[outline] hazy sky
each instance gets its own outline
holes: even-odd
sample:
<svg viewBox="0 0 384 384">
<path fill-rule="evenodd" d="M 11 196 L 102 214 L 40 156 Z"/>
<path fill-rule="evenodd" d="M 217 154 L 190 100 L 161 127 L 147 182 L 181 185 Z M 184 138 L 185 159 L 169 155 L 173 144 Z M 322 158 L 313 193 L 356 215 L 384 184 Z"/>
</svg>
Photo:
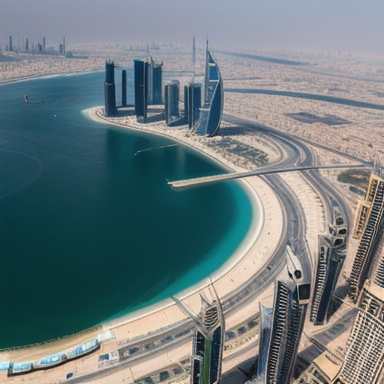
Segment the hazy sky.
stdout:
<svg viewBox="0 0 384 384">
<path fill-rule="evenodd" d="M 49 45 L 55 43 L 64 35 L 68 45 L 77 42 L 137 42 L 168 41 L 189 43 L 194 35 L 199 44 L 203 44 L 207 31 L 211 45 L 270 47 L 300 48 L 330 51 L 341 51 L 384 55 L 384 0 L 207 0 L 43 0 L 0 0 L 0 44 L 4 46 L 8 41 L 8 36 L 13 35 L 14 43 L 21 42 L 24 36 L 38 43 L 44 35 Z"/>
</svg>

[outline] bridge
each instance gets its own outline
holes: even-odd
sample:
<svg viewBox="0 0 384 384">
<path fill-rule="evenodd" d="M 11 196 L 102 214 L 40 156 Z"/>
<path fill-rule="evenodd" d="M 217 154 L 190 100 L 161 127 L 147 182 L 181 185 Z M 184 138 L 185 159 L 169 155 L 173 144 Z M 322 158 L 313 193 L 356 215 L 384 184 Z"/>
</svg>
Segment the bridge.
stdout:
<svg viewBox="0 0 384 384">
<path fill-rule="evenodd" d="M 373 164 L 367 163 L 363 164 L 348 164 L 326 165 L 319 165 L 288 167 L 265 167 L 248 171 L 208 176 L 190 179 L 174 181 L 168 181 L 167 184 L 174 188 L 183 188 L 228 180 L 236 179 L 253 176 L 277 173 L 281 173 L 297 171 L 302 171 L 316 169 L 337 169 L 360 168 L 371 168 Z"/>
</svg>

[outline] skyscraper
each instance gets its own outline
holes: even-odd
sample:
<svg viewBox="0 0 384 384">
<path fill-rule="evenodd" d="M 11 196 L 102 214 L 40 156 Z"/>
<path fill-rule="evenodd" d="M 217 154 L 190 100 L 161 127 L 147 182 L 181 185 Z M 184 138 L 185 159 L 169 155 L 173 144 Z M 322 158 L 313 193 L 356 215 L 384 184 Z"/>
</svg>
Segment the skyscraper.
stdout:
<svg viewBox="0 0 384 384">
<path fill-rule="evenodd" d="M 198 121 L 200 116 L 201 98 L 201 84 L 195 83 L 190 83 L 184 87 L 184 113 L 186 118 L 188 122 L 189 128 L 192 129 Z"/>
<path fill-rule="evenodd" d="M 353 287 L 351 282 L 351 286 L 354 300 L 359 292 L 358 301 L 358 312 L 347 343 L 347 348 L 344 361 L 337 378 L 334 382 L 338 384 L 355 383 L 363 383 L 378 384 L 384 382 L 384 259 L 384 212 L 383 199 L 384 181 L 382 177 L 382 169 L 378 167 L 371 175 L 364 201 L 361 205 L 356 225 L 355 235 L 361 238 L 353 267 Z M 360 291 L 360 285 L 363 279 L 364 285 Z M 360 267 L 360 274 L 356 273 Z"/>
<path fill-rule="evenodd" d="M 127 83 L 126 70 L 122 70 L 122 106 L 126 106 L 127 104 Z"/>
<path fill-rule="evenodd" d="M 175 297 L 173 299 L 184 312 L 194 320 L 196 329 L 194 334 L 192 350 L 191 365 L 191 384 L 216 384 L 220 381 L 222 366 L 222 359 L 224 343 L 225 323 L 221 303 L 213 284 L 211 284 L 201 290 L 199 293 L 201 303 L 199 313 L 196 315 L 186 304 Z"/>
<path fill-rule="evenodd" d="M 222 115 L 224 99 L 223 81 L 217 64 L 208 49 L 208 43 L 207 41 L 206 56 L 206 70 L 205 75 L 204 98 L 204 105 L 200 109 L 201 114 L 198 122 L 194 127 L 194 132 L 199 135 L 213 136 L 217 134 L 220 126 Z"/>
<path fill-rule="evenodd" d="M 148 71 L 148 104 L 153 105 L 157 105 L 162 104 L 162 70 L 163 62 L 159 63 L 155 62 L 151 56 Z"/>
<path fill-rule="evenodd" d="M 104 86 L 105 104 L 104 115 L 107 117 L 114 116 L 117 114 L 116 101 L 115 85 L 114 78 L 114 61 L 106 61 L 105 68 L 105 72 L 106 74 Z"/>
<path fill-rule="evenodd" d="M 257 376 L 262 384 L 265 380 L 267 364 L 268 348 L 270 344 L 271 331 L 272 319 L 272 308 L 267 308 L 263 306 L 260 301 L 259 306 L 260 317 L 259 328 L 259 354 L 258 363 Z"/>
<path fill-rule="evenodd" d="M 25 38 L 25 42 L 24 42 L 25 44 L 24 49 L 25 47 L 25 51 L 29 51 L 29 39 L 27 38 Z"/>
<path fill-rule="evenodd" d="M 12 37 L 10 34 L 9 39 L 8 50 L 11 51 L 13 51 L 13 44 Z"/>
<path fill-rule="evenodd" d="M 311 277 L 307 275 L 307 271 L 303 268 L 299 259 L 294 253 L 292 249 L 288 245 L 287 250 L 287 268 L 288 276 L 286 281 L 277 280 L 275 286 L 273 310 L 261 308 L 261 324 L 259 354 L 260 358 L 258 371 L 259 375 L 257 382 L 267 384 L 289 384 L 292 378 L 296 359 L 297 352 L 305 319 L 306 311 L 310 295 L 310 283 Z"/>
<path fill-rule="evenodd" d="M 174 122 L 179 119 L 179 81 L 174 80 L 169 83 L 165 85 L 165 115 L 166 125 L 170 125 Z"/>
<path fill-rule="evenodd" d="M 367 190 L 364 201 L 360 203 L 355 229 L 354 237 L 360 240 L 357 252 L 354 261 L 351 273 L 350 282 L 350 288 L 349 294 L 355 303 L 359 296 L 360 291 L 372 267 L 374 256 L 379 245 L 379 240 L 380 230 L 383 226 L 384 218 L 383 212 L 384 202 L 384 181 L 381 167 L 376 167 L 375 171 L 371 174 Z"/>
<path fill-rule="evenodd" d="M 329 226 L 329 232 L 323 235 L 319 235 L 319 247 L 316 271 L 316 279 L 311 306 L 310 321 L 316 325 L 320 325 L 327 321 L 329 316 L 329 311 L 337 281 L 339 277 L 344 260 L 346 256 L 346 245 L 347 227 L 344 222 L 344 218 L 339 213 L 335 213 L 333 224 Z"/>
<path fill-rule="evenodd" d="M 135 98 L 135 111 L 136 117 L 138 122 L 145 122 L 147 118 L 148 96 L 148 63 L 146 59 L 134 59 L 134 76 Z"/>
<path fill-rule="evenodd" d="M 336 380 L 334 382 L 338 384 L 361 383 L 377 384 L 384 382 L 384 350 L 383 346 L 384 338 L 384 288 L 375 282 L 367 279 L 361 293 L 358 305 L 358 312 L 347 343 L 347 348 L 344 361 Z"/>
<path fill-rule="evenodd" d="M 219 382 L 221 374 L 221 368 L 223 348 L 224 325 L 222 319 L 220 304 L 216 300 L 209 304 L 201 295 L 203 305 L 200 313 L 201 323 L 201 328 L 195 331 L 193 346 L 192 361 L 191 384 L 215 384 Z"/>
<path fill-rule="evenodd" d="M 44 54 L 46 51 L 46 39 L 47 38 L 43 37 L 43 45 L 42 43 L 43 47 L 42 46 L 43 50 Z"/>
</svg>

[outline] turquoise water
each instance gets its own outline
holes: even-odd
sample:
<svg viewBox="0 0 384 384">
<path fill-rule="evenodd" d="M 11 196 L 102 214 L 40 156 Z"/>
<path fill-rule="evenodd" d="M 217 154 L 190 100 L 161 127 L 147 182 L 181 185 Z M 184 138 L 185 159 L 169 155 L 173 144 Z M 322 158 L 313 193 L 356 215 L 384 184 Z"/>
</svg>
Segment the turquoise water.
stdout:
<svg viewBox="0 0 384 384">
<path fill-rule="evenodd" d="M 223 172 L 218 166 L 185 146 L 158 147 L 174 144 L 171 140 L 143 133 L 138 133 L 89 120 L 81 111 L 103 103 L 103 72 L 79 75 L 55 77 L 1 85 L 0 94 L 0 348 L 36 343 L 77 332 L 119 315 L 130 312 L 161 300 L 199 281 L 217 269 L 229 258 L 246 234 L 252 219 L 251 205 L 244 191 L 234 181 L 177 192 L 167 186 L 166 181 L 201 176 Z M 30 104 L 24 102 L 23 95 L 28 93 Z M 148 148 L 153 149 L 135 154 Z"/>
</svg>

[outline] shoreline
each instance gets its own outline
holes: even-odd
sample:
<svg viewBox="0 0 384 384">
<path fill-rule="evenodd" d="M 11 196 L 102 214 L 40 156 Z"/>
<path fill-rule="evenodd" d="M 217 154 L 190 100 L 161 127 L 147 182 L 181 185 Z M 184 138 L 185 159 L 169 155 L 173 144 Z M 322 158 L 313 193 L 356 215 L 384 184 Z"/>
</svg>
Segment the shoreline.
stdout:
<svg viewBox="0 0 384 384">
<path fill-rule="evenodd" d="M 94 73 L 103 72 L 102 70 L 98 71 L 83 71 L 63 72 L 53 73 L 26 76 L 27 77 L 16 78 L 8 80 L 4 80 L 0 81 L 0 86 L 3 85 L 33 80 L 37 80 L 46 79 L 63 76 L 64 77 L 78 75 L 89 74 Z"/>
<path fill-rule="evenodd" d="M 238 182 L 247 196 L 252 207 L 252 220 L 245 236 L 239 244 L 233 254 L 214 272 L 193 285 L 184 289 L 176 294 L 181 301 L 189 297 L 213 284 L 226 275 L 245 258 L 258 239 L 264 224 L 264 210 L 262 202 L 255 189 L 245 180 L 238 180 Z M 88 118 L 96 122 L 107 124 L 130 130 L 138 131 L 149 134 L 165 137 L 188 147 L 196 151 L 227 170 L 232 172 L 242 170 L 241 168 L 234 165 L 224 163 L 223 161 L 207 151 L 194 145 L 189 141 L 171 134 L 172 130 L 166 132 L 153 129 L 149 129 L 147 124 L 141 128 L 139 123 L 135 126 L 128 126 L 116 121 L 111 122 L 108 118 L 101 117 L 100 112 L 103 107 L 99 106 L 88 109 L 82 111 Z M 171 298 L 167 298 L 158 302 L 118 317 L 115 319 L 107 320 L 102 324 L 104 329 L 109 329 L 123 325 L 129 322 L 138 320 L 146 316 L 165 309 L 175 304 Z M 259 215 L 259 221 L 254 220 L 255 215 Z"/>
<path fill-rule="evenodd" d="M 251 204 L 254 213 L 256 208 L 261 220 L 257 222 L 253 219 L 244 238 L 237 247 L 234 253 L 213 273 L 195 284 L 179 292 L 176 296 L 181 300 L 196 297 L 199 292 L 214 284 L 220 297 L 224 297 L 244 284 L 268 262 L 269 257 L 264 257 L 266 253 L 273 252 L 274 244 L 265 245 L 265 211 L 269 209 L 265 207 L 265 201 L 268 199 L 270 208 L 275 210 L 278 217 L 281 213 L 281 209 L 274 193 L 262 180 L 256 177 L 252 177 L 245 180 L 237 180 L 242 184 L 242 188 L 247 195 Z M 166 311 L 175 312 L 176 302 L 170 297 L 153 304 L 115 318 L 111 318 L 94 325 L 91 329 L 111 330 L 118 334 L 120 330 L 134 324 L 137 331 L 131 333 L 131 338 L 146 333 L 138 323 L 145 322 L 153 317 L 163 317 Z M 149 134 L 166 137 L 181 144 L 191 148 L 201 155 L 206 157 L 228 170 L 233 171 L 244 170 L 242 168 L 230 163 L 227 159 L 223 160 L 196 144 L 174 134 L 174 131 L 166 132 L 156 130 L 147 126 L 127 126 L 116 121 L 112 122 L 99 116 L 96 112 L 103 107 L 95 107 L 81 111 L 87 117 L 97 122 L 125 129 L 135 130 Z M 24 361 L 28 356 L 45 356 L 49 351 L 61 349 L 61 345 L 67 344 L 72 339 L 74 344 L 78 338 L 82 338 L 89 330 L 83 330 L 76 334 L 68 335 L 56 339 L 44 341 L 38 344 L 15 347 L 0 350 L 0 360 Z M 152 321 L 153 329 L 160 329 L 162 322 Z M 175 323 L 172 317 L 166 316 L 166 326 Z M 279 236 L 279 225 L 270 228 L 271 233 L 276 231 L 275 235 Z M 253 259 L 256 253 L 261 255 L 258 263 Z M 257 191 L 263 191 L 268 190 L 262 199 Z M 276 242 L 277 237 L 271 236 L 269 241 Z M 122 339 L 116 334 L 116 340 Z M 247 269 L 247 273 L 242 272 Z"/>
</svg>

